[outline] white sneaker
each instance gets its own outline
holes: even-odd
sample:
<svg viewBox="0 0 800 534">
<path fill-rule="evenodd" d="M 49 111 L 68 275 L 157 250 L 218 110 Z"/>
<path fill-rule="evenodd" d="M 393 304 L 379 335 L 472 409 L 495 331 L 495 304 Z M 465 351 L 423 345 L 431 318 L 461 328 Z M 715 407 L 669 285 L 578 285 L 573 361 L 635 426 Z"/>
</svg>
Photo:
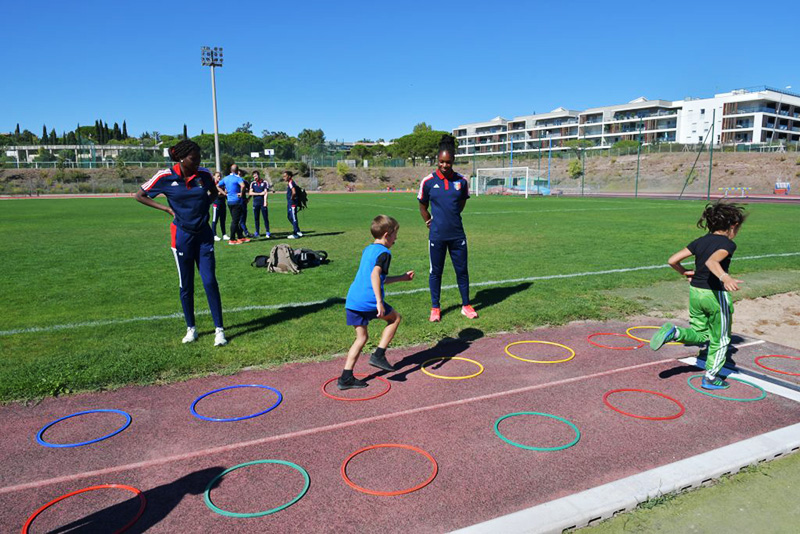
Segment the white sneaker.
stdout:
<svg viewBox="0 0 800 534">
<path fill-rule="evenodd" d="M 223 346 L 227 344 L 227 341 L 225 337 L 223 328 L 216 328 L 215 333 L 215 337 L 214 346 Z"/>
<path fill-rule="evenodd" d="M 301 232 L 297 232 L 297 236 L 299 237 L 303 237 L 303 233 Z"/>
<path fill-rule="evenodd" d="M 182 338 L 182 343 L 189 343 L 193 342 L 197 340 L 197 336 L 195 327 L 188 327 L 187 330 L 186 335 Z"/>
<path fill-rule="evenodd" d="M 222 239 L 228 241 L 226 240 L 230 240 L 230 238 L 227 234 L 223 235 Z"/>
<path fill-rule="evenodd" d="M 287 239 L 296 239 L 299 237 L 293 234 L 288 236 L 287 235 Z"/>
<path fill-rule="evenodd" d="M 271 237 L 271 233 L 267 232 L 265 235 L 265 238 L 270 239 Z"/>
<path fill-rule="evenodd" d="M 221 239 L 220 237 L 215 235 L 214 237 L 214 241 L 218 242 L 222 240 Z"/>
</svg>

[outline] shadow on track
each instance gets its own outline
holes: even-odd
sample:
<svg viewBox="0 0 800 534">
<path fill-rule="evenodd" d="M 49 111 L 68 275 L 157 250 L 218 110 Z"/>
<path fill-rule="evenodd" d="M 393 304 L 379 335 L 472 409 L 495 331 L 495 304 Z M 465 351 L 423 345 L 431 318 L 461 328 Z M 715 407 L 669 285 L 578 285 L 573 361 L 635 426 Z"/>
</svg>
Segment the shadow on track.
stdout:
<svg viewBox="0 0 800 534">
<path fill-rule="evenodd" d="M 191 473 L 169 483 L 142 492 L 146 499 L 146 508 L 142 516 L 127 532 L 133 534 L 146 532 L 166 517 L 181 501 L 185 495 L 201 495 L 210 481 L 225 470 L 221 467 L 213 467 Z M 120 503 L 110 506 L 71 523 L 50 531 L 51 534 L 68 533 L 91 533 L 116 531 L 134 516 L 139 507 L 139 498 L 137 496 Z"/>
<path fill-rule="evenodd" d="M 386 378 L 393 381 L 405 381 L 408 375 L 421 369 L 423 363 L 434 358 L 451 358 L 460 354 L 467 350 L 472 342 L 484 336 L 483 331 L 475 328 L 466 328 L 459 333 L 458 338 L 447 337 L 439 341 L 435 346 L 405 357 L 394 365 L 398 372 Z M 431 369 L 439 369 L 450 361 L 445 359 L 430 366 Z M 388 373 L 385 371 L 379 371 L 368 378 Z"/>
</svg>

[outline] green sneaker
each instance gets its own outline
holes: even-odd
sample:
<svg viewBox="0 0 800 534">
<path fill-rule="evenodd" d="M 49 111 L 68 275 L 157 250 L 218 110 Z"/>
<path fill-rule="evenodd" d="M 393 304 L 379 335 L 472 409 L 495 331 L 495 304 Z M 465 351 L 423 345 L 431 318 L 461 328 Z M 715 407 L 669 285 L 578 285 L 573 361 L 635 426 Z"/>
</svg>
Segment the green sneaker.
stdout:
<svg viewBox="0 0 800 534">
<path fill-rule="evenodd" d="M 652 350 L 657 351 L 665 344 L 675 339 L 677 332 L 676 327 L 671 323 L 665 323 L 652 338 L 650 341 L 650 346 Z"/>
</svg>

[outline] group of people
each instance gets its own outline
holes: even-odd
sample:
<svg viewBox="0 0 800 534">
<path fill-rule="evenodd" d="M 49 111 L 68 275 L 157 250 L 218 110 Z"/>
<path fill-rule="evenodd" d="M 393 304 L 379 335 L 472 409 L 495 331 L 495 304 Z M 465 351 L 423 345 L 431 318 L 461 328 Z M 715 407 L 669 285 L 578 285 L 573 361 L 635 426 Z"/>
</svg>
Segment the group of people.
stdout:
<svg viewBox="0 0 800 534">
<path fill-rule="evenodd" d="M 256 169 L 252 173 L 252 181 L 247 181 L 245 171 L 239 168 L 237 164 L 233 164 L 228 175 L 223 178 L 219 171 L 214 173 L 213 178 L 217 191 L 217 196 L 212 206 L 212 231 L 215 241 L 227 240 L 229 245 L 237 245 L 249 242 L 253 238 L 262 237 L 260 224 L 263 219 L 264 225 L 264 237 L 268 239 L 272 237 L 270 230 L 268 203 L 268 195 L 272 190 L 271 183 L 262 179 L 260 172 Z M 287 238 L 294 239 L 304 236 L 300 230 L 297 217 L 297 190 L 292 171 L 287 170 L 282 173 L 282 178 L 287 184 L 287 217 L 292 224 L 293 231 Z M 251 234 L 247 228 L 247 205 L 251 200 L 255 229 L 255 233 Z M 231 214 L 230 234 L 225 233 L 226 221 L 226 204 Z M 217 225 L 219 221 L 221 236 L 217 235 Z"/>
<path fill-rule="evenodd" d="M 173 216 L 171 227 L 172 248 L 180 276 L 180 297 L 187 326 L 184 344 L 197 340 L 194 313 L 194 267 L 200 271 L 215 327 L 215 346 L 226 344 L 219 290 L 215 275 L 213 244 L 220 239 L 209 225 L 209 207 L 213 205 L 215 226 L 218 215 L 224 228 L 224 197 L 231 211 L 230 244 L 248 242 L 242 220 L 247 198 L 252 197 L 257 236 L 259 232 L 259 214 L 264 218 L 266 237 L 270 236 L 267 209 L 268 186 L 255 171 L 253 184 L 246 184 L 236 164 L 224 179 L 200 167 L 200 147 L 190 140 L 184 140 L 169 150 L 175 166 L 159 172 L 141 187 L 135 198 L 140 202 Z M 725 389 L 729 384 L 717 376 L 722 368 L 730 342 L 730 328 L 733 310 L 729 292 L 737 291 L 740 281 L 731 277 L 727 270 L 736 247 L 733 241 L 746 218 L 742 207 L 719 202 L 707 206 L 697 226 L 709 232 L 669 258 L 668 264 L 690 281 L 690 328 L 679 328 L 667 322 L 649 343 L 654 351 L 672 340 L 696 344 L 708 343 L 708 354 L 702 387 L 706 389 Z M 461 315 L 477 320 L 478 314 L 470 304 L 467 241 L 461 216 L 469 196 L 467 178 L 454 171 L 455 139 L 446 134 L 439 145 L 437 169 L 422 179 L 417 196 L 420 214 L 429 231 L 428 245 L 430 269 L 429 280 L 431 307 L 429 322 L 441 321 L 441 279 L 448 253 L 455 271 L 462 304 Z M 384 300 L 384 285 L 414 279 L 414 270 L 390 277 L 391 249 L 397 239 L 400 224 L 392 217 L 380 215 L 373 219 L 370 230 L 374 241 L 363 250 L 359 267 L 347 294 L 345 305 L 346 324 L 355 328 L 355 339 L 348 352 L 337 387 L 342 390 L 367 387 L 367 382 L 354 376 L 353 369 L 368 339 L 368 322 L 379 318 L 386 322 L 379 342 L 368 363 L 387 372 L 396 370 L 386 357 L 386 351 L 401 322 L 401 315 Z M 293 226 L 292 238 L 302 237 L 297 221 L 298 199 L 292 172 L 287 170 L 282 174 L 287 186 L 287 217 Z M 695 256 L 695 269 L 687 270 L 680 263 L 691 256 Z M 168 206 L 152 200 L 159 195 L 167 196 Z"/>
</svg>

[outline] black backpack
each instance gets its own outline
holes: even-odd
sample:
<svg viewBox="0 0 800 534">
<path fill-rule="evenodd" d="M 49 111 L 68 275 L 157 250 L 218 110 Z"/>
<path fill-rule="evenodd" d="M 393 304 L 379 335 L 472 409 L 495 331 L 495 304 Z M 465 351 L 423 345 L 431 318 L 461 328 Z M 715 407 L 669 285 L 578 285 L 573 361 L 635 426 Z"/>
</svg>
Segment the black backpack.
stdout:
<svg viewBox="0 0 800 534">
<path fill-rule="evenodd" d="M 293 261 L 302 269 L 317 266 L 328 263 L 328 255 L 326 251 L 320 250 L 315 251 L 310 249 L 295 249 L 293 252 Z"/>
<path fill-rule="evenodd" d="M 259 255 L 260 256 L 256 256 L 253 262 L 251 262 L 251 266 L 253 266 L 259 268 L 266 268 L 268 265 L 269 256 Z"/>
<path fill-rule="evenodd" d="M 300 210 L 307 208 L 308 196 L 306 190 L 299 186 L 300 185 L 295 184 L 295 191 L 296 195 L 297 209 Z"/>
</svg>

